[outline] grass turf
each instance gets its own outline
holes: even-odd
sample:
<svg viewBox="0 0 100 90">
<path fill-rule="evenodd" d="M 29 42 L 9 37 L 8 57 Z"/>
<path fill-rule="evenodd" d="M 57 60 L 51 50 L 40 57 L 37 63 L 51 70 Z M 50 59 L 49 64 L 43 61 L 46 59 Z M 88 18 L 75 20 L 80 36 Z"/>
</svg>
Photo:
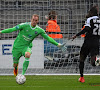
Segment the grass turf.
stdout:
<svg viewBox="0 0 100 90">
<path fill-rule="evenodd" d="M 26 80 L 27 79 L 25 84 L 21 85 L 18 85 L 15 80 L 15 77 L 13 76 L 0 76 L 0 90 L 73 90 L 71 89 L 76 90 L 100 90 L 100 76 L 84 76 L 85 80 L 85 83 L 82 83 L 78 82 L 78 80 L 79 76 L 76 75 L 72 76 L 74 75 L 70 76 L 66 75 L 67 76 L 36 76 L 32 75 L 34 76 L 26 76 Z"/>
</svg>

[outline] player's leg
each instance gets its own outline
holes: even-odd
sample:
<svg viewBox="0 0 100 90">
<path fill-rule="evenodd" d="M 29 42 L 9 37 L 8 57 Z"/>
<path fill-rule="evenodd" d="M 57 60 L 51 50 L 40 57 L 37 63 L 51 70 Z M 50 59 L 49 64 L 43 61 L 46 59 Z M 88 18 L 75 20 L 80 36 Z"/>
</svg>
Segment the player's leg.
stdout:
<svg viewBox="0 0 100 90">
<path fill-rule="evenodd" d="M 82 54 L 80 54 L 79 66 L 80 76 L 79 81 L 83 83 L 84 81 L 85 83 L 84 74 L 83 76 L 84 70 L 84 63 L 86 56 L 85 56 Z"/>
<path fill-rule="evenodd" d="M 94 45 L 94 47 L 92 47 L 90 52 L 91 56 L 91 65 L 93 66 L 97 66 L 96 63 L 97 62 L 99 61 L 95 61 L 100 59 L 96 59 L 100 57 L 98 57 L 99 53 L 99 46 L 98 45 Z"/>
<path fill-rule="evenodd" d="M 22 75 L 24 75 L 29 65 L 29 61 L 32 51 L 31 53 L 31 48 L 27 47 L 26 50 L 25 48 L 23 53 L 25 58 L 23 65 Z"/>
<path fill-rule="evenodd" d="M 87 50 L 89 49 L 87 49 L 85 44 L 83 44 L 83 46 L 81 48 L 80 55 L 79 66 L 80 76 L 79 81 L 83 83 L 85 82 L 84 75 L 83 76 L 84 70 L 84 62 L 87 56 L 89 51 Z"/>
<path fill-rule="evenodd" d="M 96 66 L 95 63 L 96 59 L 96 55 L 91 56 L 91 57 L 90 61 L 91 59 L 91 64 L 92 66 Z"/>
<path fill-rule="evenodd" d="M 21 57 L 21 53 L 19 53 L 19 51 L 15 49 L 12 50 L 13 60 L 13 65 L 14 69 L 13 72 L 16 77 L 18 73 L 18 68 L 19 58 Z"/>
<path fill-rule="evenodd" d="M 13 69 L 14 76 L 17 76 L 18 72 L 18 63 L 15 63 L 13 64 L 14 70 Z"/>
</svg>

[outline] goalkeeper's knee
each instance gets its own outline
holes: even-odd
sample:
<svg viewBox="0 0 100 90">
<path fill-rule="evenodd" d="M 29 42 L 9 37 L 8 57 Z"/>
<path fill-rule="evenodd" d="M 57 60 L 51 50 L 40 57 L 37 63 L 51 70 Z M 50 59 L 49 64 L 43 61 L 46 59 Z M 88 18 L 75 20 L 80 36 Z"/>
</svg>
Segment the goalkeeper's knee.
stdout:
<svg viewBox="0 0 100 90">
<path fill-rule="evenodd" d="M 31 54 L 30 52 L 25 52 L 25 58 L 30 58 Z"/>
</svg>

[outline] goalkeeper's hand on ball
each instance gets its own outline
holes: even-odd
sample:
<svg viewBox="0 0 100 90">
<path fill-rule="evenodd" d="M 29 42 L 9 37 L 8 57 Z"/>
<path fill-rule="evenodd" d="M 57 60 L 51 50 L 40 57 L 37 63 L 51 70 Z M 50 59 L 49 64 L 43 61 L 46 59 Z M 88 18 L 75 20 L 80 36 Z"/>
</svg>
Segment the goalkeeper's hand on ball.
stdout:
<svg viewBox="0 0 100 90">
<path fill-rule="evenodd" d="M 62 52 L 66 52 L 67 48 L 65 45 L 67 43 L 60 44 L 60 43 L 56 46 L 60 48 Z"/>
</svg>

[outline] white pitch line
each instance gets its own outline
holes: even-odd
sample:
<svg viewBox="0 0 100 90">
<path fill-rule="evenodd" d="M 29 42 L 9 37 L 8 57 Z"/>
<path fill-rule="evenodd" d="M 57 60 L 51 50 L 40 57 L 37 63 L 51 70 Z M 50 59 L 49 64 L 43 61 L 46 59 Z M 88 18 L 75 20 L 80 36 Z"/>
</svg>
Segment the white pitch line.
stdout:
<svg viewBox="0 0 100 90">
<path fill-rule="evenodd" d="M 20 86 L 0 86 L 1 87 L 5 87 L 3 88 L 8 87 L 38 87 L 36 88 L 41 87 L 49 87 L 49 88 L 54 86 L 24 86 L 18 85 Z M 58 88 L 63 87 L 68 87 L 72 88 L 70 87 L 79 88 L 85 88 L 85 85 L 84 87 L 82 86 L 60 86 L 58 87 L 57 85 Z M 90 86 L 90 85 L 89 84 L 89 86 Z"/>
<path fill-rule="evenodd" d="M 76 79 L 74 78 L 52 78 L 54 80 L 66 80 L 69 79 L 67 80 L 72 79 Z M 51 78 L 31 78 L 31 79 L 35 80 L 39 80 L 50 79 L 51 81 Z M 13 80 L 15 79 L 7 78 L 0 78 L 0 80 Z M 30 78 L 29 78 L 26 80 L 30 80 Z"/>
</svg>

